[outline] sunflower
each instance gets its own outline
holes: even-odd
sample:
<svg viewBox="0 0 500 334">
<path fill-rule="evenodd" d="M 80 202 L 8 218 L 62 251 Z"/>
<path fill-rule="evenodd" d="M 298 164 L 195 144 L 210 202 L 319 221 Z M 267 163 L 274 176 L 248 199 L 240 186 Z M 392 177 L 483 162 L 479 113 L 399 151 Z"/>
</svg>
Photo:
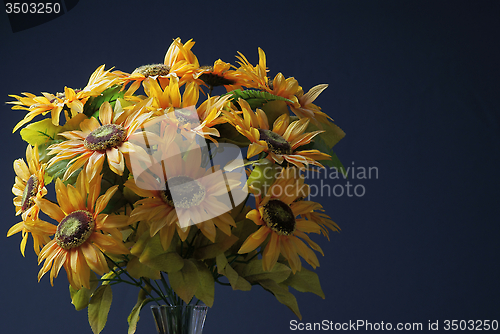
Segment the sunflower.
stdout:
<svg viewBox="0 0 500 334">
<path fill-rule="evenodd" d="M 324 210 L 321 204 L 315 202 L 311 202 L 314 203 L 311 208 L 313 211 L 303 214 L 303 217 L 310 221 L 317 223 L 321 229 L 321 233 L 329 240 L 329 229 L 336 232 L 340 232 L 340 227 L 336 223 L 331 220 L 329 216 L 324 213 Z"/>
<path fill-rule="evenodd" d="M 191 132 L 214 142 L 216 142 L 211 136 L 219 136 L 218 130 L 214 128 L 215 125 L 226 122 L 225 118 L 219 117 L 231 96 L 227 95 L 222 97 L 216 96 L 209 97 L 196 109 L 199 97 L 198 85 L 194 82 L 187 84 L 181 98 L 179 86 L 179 80 L 173 77 L 163 90 L 156 80 L 145 80 L 143 84 L 146 93 L 148 97 L 153 99 L 152 105 L 149 109 L 153 111 L 155 115 L 162 117 L 151 122 L 156 122 L 161 119 L 166 121 L 169 124 L 174 124 L 182 133 Z"/>
<path fill-rule="evenodd" d="M 300 91 L 300 87 L 296 79 L 292 77 L 285 79 L 282 73 L 278 73 L 272 81 L 267 75 L 268 70 L 266 66 L 266 59 L 265 52 L 260 48 L 258 49 L 259 55 L 259 64 L 255 66 L 251 65 L 250 63 L 244 55 L 240 53 L 237 57 L 240 68 L 238 68 L 238 72 L 242 73 L 240 80 L 244 82 L 243 85 L 250 88 L 254 88 L 263 90 L 275 95 L 280 96 L 292 101 L 286 103 L 293 106 L 299 107 L 298 100 L 295 95 Z"/>
<path fill-rule="evenodd" d="M 170 79 L 175 77 L 180 79 L 180 85 L 193 80 L 193 76 L 199 67 L 199 63 L 197 58 L 191 50 L 195 43 L 192 39 L 183 44 L 180 38 L 176 38 L 169 47 L 165 55 L 163 63 L 143 65 L 137 68 L 126 78 L 125 83 L 133 82 L 125 95 L 128 96 L 134 92 L 140 87 L 140 83 L 149 78 L 160 81 L 161 88 L 169 84 Z"/>
<path fill-rule="evenodd" d="M 309 118 L 316 126 L 321 127 L 321 123 L 328 124 L 330 119 L 332 118 L 325 113 L 321 112 L 321 108 L 313 103 L 316 99 L 328 86 L 327 84 L 321 84 L 311 88 L 305 95 L 301 87 L 296 94 L 298 98 L 298 104 L 291 106 L 291 110 L 300 118 Z"/>
<path fill-rule="evenodd" d="M 290 115 L 284 114 L 277 118 L 273 125 L 273 129 L 270 131 L 267 117 L 263 110 L 257 109 L 254 113 L 246 101 L 240 99 L 239 103 L 243 113 L 243 118 L 234 112 L 226 112 L 224 113 L 229 122 L 243 135 L 251 141 L 247 153 L 247 158 L 250 158 L 262 152 L 269 153 L 267 158 L 280 164 L 285 160 L 289 163 L 293 164 L 299 168 L 303 168 L 309 164 L 321 167 L 324 167 L 316 160 L 321 160 L 330 159 L 330 156 L 317 150 L 309 150 L 297 151 L 298 147 L 308 144 L 315 136 L 324 131 L 316 131 L 304 133 L 310 121 L 306 118 L 302 119 L 290 123 Z"/>
<path fill-rule="evenodd" d="M 210 89 L 210 91 L 215 87 L 220 86 L 224 86 L 228 92 L 240 88 L 244 83 L 246 78 L 242 72 L 236 70 L 232 70 L 230 64 L 219 59 L 215 61 L 213 66 L 201 66 L 197 75 L 197 78 L 204 82 Z"/>
<path fill-rule="evenodd" d="M 49 160 L 49 167 L 59 161 L 67 159 L 72 159 L 68 164 L 72 164 L 66 171 L 64 175 L 64 180 L 67 180 L 75 171 L 84 166 L 88 178 L 90 179 L 101 171 L 106 156 L 110 169 L 115 173 L 119 175 L 123 175 L 125 166 L 124 155 L 135 149 L 134 146 L 128 142 L 129 138 L 153 113 L 144 113 L 142 107 L 133 109 L 122 113 L 116 117 L 113 113 L 112 107 L 108 102 L 104 102 L 99 109 L 99 121 L 93 117 L 83 120 L 80 125 L 81 131 L 67 131 L 58 134 L 68 139 L 67 141 L 51 145 L 48 148 L 51 154 L 57 154 Z"/>
<path fill-rule="evenodd" d="M 187 238 L 191 225 L 195 225 L 208 239 L 214 242 L 216 234 L 216 227 L 227 235 L 231 235 L 231 226 L 235 226 L 235 222 L 228 212 L 231 208 L 229 198 L 222 197 L 231 189 L 239 184 L 239 175 L 223 174 L 215 166 L 209 169 L 202 167 L 201 154 L 200 149 L 191 149 L 183 156 L 177 145 L 173 142 L 168 149 L 169 159 L 164 160 L 149 167 L 147 171 L 140 174 L 135 173 L 135 179 L 130 179 L 124 184 L 138 195 L 145 198 L 136 202 L 137 205 L 130 215 L 130 224 L 140 221 L 149 222 L 151 237 L 160 232 L 160 239 L 164 249 L 168 248 L 176 231 L 183 242 Z"/>
<path fill-rule="evenodd" d="M 42 93 L 42 97 L 29 93 L 23 93 L 24 97 L 13 95 L 8 95 L 19 100 L 6 103 L 14 104 L 12 110 L 27 110 L 28 112 L 24 118 L 14 127 L 13 132 L 14 132 L 25 124 L 29 122 L 38 115 L 45 115 L 50 111 L 53 125 L 59 125 L 61 110 L 65 112 L 66 120 L 83 111 L 83 107 L 89 97 L 100 95 L 105 89 L 122 82 L 122 77 L 121 72 L 109 72 L 110 70 L 104 71 L 104 65 L 102 65 L 92 74 L 86 87 L 80 90 L 75 90 L 66 86 L 63 93 L 54 94 L 47 93 Z"/>
<path fill-rule="evenodd" d="M 317 203 L 303 200 L 295 201 L 299 198 L 306 197 L 309 192 L 308 186 L 304 184 L 303 176 L 299 175 L 299 170 L 295 168 L 282 169 L 279 176 L 270 188 L 265 196 L 256 196 L 256 208 L 247 213 L 246 217 L 261 227 L 257 231 L 250 235 L 242 245 L 239 251 L 240 254 L 249 253 L 267 242 L 263 254 L 263 269 L 267 271 L 271 270 L 277 262 L 280 254 L 287 260 L 293 272 L 300 271 L 302 265 L 299 256 L 303 258 L 314 268 L 319 267 L 319 262 L 313 250 L 323 253 L 320 247 L 310 239 L 306 233 L 321 233 L 322 225 L 315 221 L 303 218 L 318 208 Z"/>
<path fill-rule="evenodd" d="M 47 194 L 44 181 L 45 171 L 45 166 L 40 164 L 38 150 L 37 146 L 32 148 L 29 144 L 26 151 L 26 159 L 28 165 L 21 159 L 17 159 L 14 163 L 14 169 L 16 174 L 15 183 L 12 189 L 13 194 L 16 195 L 13 202 L 16 208 L 16 215 L 21 215 L 23 220 L 10 228 L 7 234 L 8 237 L 22 231 L 22 239 L 20 247 L 21 252 L 24 257 L 25 249 L 29 233 L 31 233 L 34 241 L 34 249 L 36 254 L 39 254 L 40 249 L 51 240 L 47 236 L 38 234 L 33 232 L 26 226 L 25 221 L 29 220 L 33 221 L 38 220 L 39 208 L 35 201 L 36 198 L 40 199 Z"/>
<path fill-rule="evenodd" d="M 103 251 L 118 255 L 130 253 L 124 245 L 118 228 L 127 226 L 129 217 L 122 215 L 110 215 L 101 213 L 105 208 L 113 195 L 118 190 L 118 184 L 110 188 L 101 196 L 99 196 L 101 188 L 101 176 L 97 175 L 87 183 L 86 173 L 80 173 L 75 187 L 71 185 L 65 186 L 61 179 L 57 179 L 55 186 L 58 205 L 43 198 L 34 200 L 42 211 L 50 217 L 58 222 L 57 226 L 45 221 L 27 222 L 31 228 L 42 234 L 55 236 L 41 251 L 38 259 L 39 263 L 45 261 L 38 275 L 38 281 L 50 270 L 50 281 L 53 286 L 53 279 L 58 276 L 61 266 L 65 268 L 70 285 L 77 290 L 83 287 L 90 288 L 90 269 L 101 276 L 108 271 L 108 266 Z"/>
</svg>

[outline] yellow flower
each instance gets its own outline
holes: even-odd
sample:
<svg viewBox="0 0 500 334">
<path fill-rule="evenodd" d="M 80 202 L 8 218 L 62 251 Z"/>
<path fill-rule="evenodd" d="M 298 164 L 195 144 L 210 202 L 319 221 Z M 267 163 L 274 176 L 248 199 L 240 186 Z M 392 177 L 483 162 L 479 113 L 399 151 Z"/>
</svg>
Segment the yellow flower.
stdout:
<svg viewBox="0 0 500 334">
<path fill-rule="evenodd" d="M 185 44 L 181 43 L 181 39 L 177 37 L 173 42 L 167 51 L 164 60 L 164 64 L 170 67 L 171 73 L 175 73 L 180 79 L 180 85 L 182 85 L 187 81 L 192 80 L 192 76 L 196 70 L 200 66 L 197 58 L 191 50 L 195 43 L 192 39 L 188 40 Z"/>
<path fill-rule="evenodd" d="M 247 158 L 250 158 L 262 152 L 269 153 L 267 158 L 280 164 L 285 160 L 290 163 L 300 168 L 310 165 L 324 167 L 316 160 L 322 160 L 329 159 L 330 156 L 317 150 L 308 150 L 298 151 L 298 147 L 308 144 L 315 136 L 324 131 L 316 131 L 304 133 L 310 121 L 306 118 L 290 123 L 290 115 L 284 114 L 277 118 L 273 125 L 273 129 L 270 131 L 267 117 L 263 110 L 257 109 L 254 113 L 246 101 L 240 99 L 239 103 L 242 109 L 243 118 L 236 113 L 225 112 L 225 115 L 229 122 L 243 135 L 251 141 L 247 153 Z"/>
<path fill-rule="evenodd" d="M 245 86 L 251 88 L 256 88 L 258 89 L 269 90 L 267 74 L 268 70 L 266 66 L 266 57 L 264 51 L 260 48 L 258 48 L 259 56 L 259 64 L 255 66 L 252 65 L 242 53 L 238 52 L 238 56 L 235 57 L 240 61 L 236 62 L 241 66 L 238 70 L 244 74 L 246 78 Z"/>
<path fill-rule="evenodd" d="M 13 132 L 14 132 L 25 124 L 29 122 L 38 115 L 45 115 L 50 111 L 53 125 L 59 125 L 61 110 L 65 112 L 66 120 L 83 111 L 83 107 L 89 97 L 100 95 L 106 89 L 114 85 L 121 83 L 122 79 L 121 72 L 114 72 L 104 71 L 104 65 L 102 65 L 92 74 L 86 87 L 81 90 L 75 90 L 66 86 L 63 93 L 58 93 L 55 95 L 48 93 L 42 93 L 43 96 L 39 96 L 29 93 L 23 93 L 25 97 L 14 95 L 8 95 L 19 100 L 6 103 L 14 104 L 12 110 L 27 110 L 28 112 L 22 121 L 21 121 L 14 127 Z"/>
<path fill-rule="evenodd" d="M 285 79 L 282 73 L 278 73 L 272 81 L 267 77 L 266 57 L 264 51 L 260 48 L 258 49 L 259 55 L 259 64 L 255 66 L 251 65 L 247 59 L 243 54 L 238 53 L 237 59 L 239 60 L 238 64 L 240 64 L 239 72 L 242 72 L 241 79 L 245 87 L 260 89 L 268 92 L 272 94 L 286 98 L 292 101 L 292 103 L 288 102 L 286 103 L 298 107 L 298 101 L 296 95 L 299 91 L 300 87 L 296 79 L 292 77 Z"/>
<path fill-rule="evenodd" d="M 149 78 L 143 82 L 145 92 L 147 96 L 152 98 L 153 100 L 151 107 L 160 114 L 162 114 L 172 108 L 180 108 L 192 106 L 195 106 L 198 101 L 199 95 L 199 91 L 196 83 L 193 82 L 188 84 L 185 89 L 181 98 L 179 80 L 177 77 L 173 77 L 170 81 L 168 85 L 163 88 L 159 85 L 157 81 Z"/>
<path fill-rule="evenodd" d="M 170 46 L 165 55 L 163 64 L 154 64 L 144 65 L 137 68 L 126 78 L 126 83 L 133 82 L 125 95 L 128 96 L 134 92 L 140 87 L 140 83 L 149 78 L 159 81 L 162 88 L 167 86 L 171 78 L 179 78 L 180 82 L 178 83 L 181 85 L 194 80 L 193 76 L 199 67 L 199 64 L 197 58 L 191 50 L 195 43 L 192 39 L 183 44 L 180 38 L 176 38 Z"/>
<path fill-rule="evenodd" d="M 91 76 L 87 84 L 80 92 L 81 95 L 94 96 L 98 96 L 105 90 L 115 85 L 118 85 L 123 83 L 125 79 L 126 73 L 119 71 L 114 71 L 110 73 L 111 69 L 105 71 L 104 69 L 105 65 L 102 65 L 96 69 Z"/>
<path fill-rule="evenodd" d="M 124 112 L 119 115 L 114 115 L 111 105 L 107 102 L 104 102 L 99 109 L 99 121 L 93 117 L 84 120 L 80 125 L 81 131 L 67 131 L 58 134 L 68 139 L 67 141 L 51 145 L 48 148 L 51 154 L 57 155 L 49 160 L 49 167 L 60 160 L 72 159 L 68 164 L 72 164 L 67 170 L 64 175 L 64 180 L 67 180 L 75 171 L 84 166 L 88 179 L 92 178 L 101 171 L 106 156 L 110 169 L 115 173 L 119 175 L 123 174 L 125 166 L 125 155 L 135 148 L 128 140 L 133 133 L 151 116 L 151 113 L 143 113 L 143 108 L 138 109 L 134 109 Z"/>
<path fill-rule="evenodd" d="M 234 186 L 240 182 L 227 173 L 222 178 L 216 167 L 202 168 L 201 153 L 199 149 L 190 149 L 183 158 L 177 144 L 173 143 L 168 148 L 168 155 L 173 159 L 166 159 L 149 167 L 147 171 L 128 181 L 124 184 L 138 195 L 145 198 L 136 202 L 137 205 L 130 215 L 130 224 L 140 221 L 147 222 L 150 227 L 150 235 L 153 236 L 160 232 L 160 239 L 164 249 L 168 248 L 176 231 L 183 242 L 187 238 L 191 224 L 195 225 L 208 239 L 214 242 L 216 234 L 216 227 L 227 235 L 231 235 L 231 226 L 235 226 L 235 222 L 228 212 L 231 208 L 219 200 L 220 195 L 226 195 L 228 186 Z"/>
<path fill-rule="evenodd" d="M 161 119 L 166 121 L 170 124 L 174 124 L 182 133 L 191 132 L 210 140 L 216 142 L 211 136 L 219 136 L 219 131 L 212 126 L 226 122 L 225 118 L 219 117 L 231 96 L 227 95 L 222 97 L 217 96 L 209 97 L 196 109 L 199 97 L 199 92 L 197 84 L 194 81 L 186 85 L 182 98 L 180 92 L 177 78 L 172 78 L 167 86 L 163 90 L 156 80 L 152 80 L 148 79 L 144 81 L 144 88 L 148 97 L 153 99 L 150 109 L 157 115 L 162 115 L 159 119 L 151 121 L 156 122 Z"/>
<path fill-rule="evenodd" d="M 16 215 L 22 215 L 22 221 L 16 224 L 10 228 L 7 234 L 8 237 L 22 231 L 22 239 L 20 247 L 21 252 L 24 256 L 25 252 L 25 248 L 29 234 L 31 232 L 34 242 L 34 250 L 37 255 L 41 248 L 51 240 L 47 237 L 36 233 L 32 231 L 26 226 L 25 221 L 29 220 L 33 221 L 38 219 L 39 209 L 38 205 L 35 203 L 35 199 L 39 199 L 47 194 L 44 181 L 45 171 L 45 166 L 40 164 L 37 145 L 33 148 L 28 144 L 26 152 L 26 156 L 27 166 L 23 159 L 19 159 L 14 162 L 14 169 L 16 174 L 15 183 L 12 189 L 13 194 L 16 195 L 13 202 L 16 208 Z"/>
<path fill-rule="evenodd" d="M 215 61 L 213 66 L 201 66 L 197 75 L 196 74 L 197 78 L 204 82 L 210 89 L 210 90 L 214 87 L 220 86 L 224 86 L 228 92 L 237 89 L 241 87 L 245 82 L 246 77 L 242 71 L 232 70 L 230 64 L 219 59 Z"/>
<path fill-rule="evenodd" d="M 317 223 L 321 229 L 321 233 L 329 240 L 329 229 L 333 231 L 340 232 L 340 227 L 336 223 L 331 220 L 329 216 L 322 212 L 326 211 L 322 207 L 319 203 L 310 202 L 315 204 L 311 208 L 313 211 L 303 214 L 303 217 L 310 221 Z"/>
<path fill-rule="evenodd" d="M 58 222 L 57 226 L 45 221 L 27 222 L 38 233 L 55 236 L 39 253 L 39 263 L 45 261 L 38 275 L 38 281 L 50 270 L 50 281 L 53 286 L 53 279 L 58 276 L 61 266 L 65 268 L 70 285 L 77 290 L 83 287 L 90 288 L 90 269 L 101 276 L 109 270 L 103 251 L 118 255 L 130 253 L 123 243 L 118 229 L 128 225 L 128 217 L 124 215 L 115 215 L 101 214 L 111 198 L 118 188 L 118 184 L 110 188 L 103 195 L 99 196 L 101 188 L 101 176 L 99 175 L 87 182 L 86 173 L 80 173 L 75 187 L 71 185 L 65 186 L 61 180 L 57 179 L 55 186 L 58 205 L 42 198 L 35 200 L 42 211 Z"/>
<path fill-rule="evenodd" d="M 321 111 L 321 108 L 313 103 L 316 99 L 328 86 L 327 84 L 321 84 L 311 88 L 305 95 L 301 87 L 296 95 L 298 98 L 298 105 L 291 106 L 291 110 L 300 118 L 308 118 L 317 126 L 321 127 L 320 123 L 329 123 L 329 118 L 331 121 L 331 117 Z"/>
<path fill-rule="evenodd" d="M 299 170 L 295 168 L 288 168 L 282 170 L 279 176 L 270 188 L 265 197 L 256 196 L 256 209 L 249 212 L 246 217 L 261 227 L 257 231 L 250 235 L 240 248 L 239 253 L 244 254 L 254 250 L 267 242 L 263 254 L 263 269 L 269 271 L 273 268 L 281 254 L 285 257 L 293 273 L 301 269 L 301 262 L 299 255 L 314 268 L 319 267 L 319 262 L 313 250 L 323 253 L 320 247 L 310 239 L 306 233 L 320 233 L 323 227 L 315 221 L 306 219 L 302 216 L 309 214 L 319 207 L 317 203 L 308 201 L 295 201 L 299 198 L 306 197 L 309 191 L 308 186 L 304 184 L 303 176 L 299 176 Z"/>
</svg>

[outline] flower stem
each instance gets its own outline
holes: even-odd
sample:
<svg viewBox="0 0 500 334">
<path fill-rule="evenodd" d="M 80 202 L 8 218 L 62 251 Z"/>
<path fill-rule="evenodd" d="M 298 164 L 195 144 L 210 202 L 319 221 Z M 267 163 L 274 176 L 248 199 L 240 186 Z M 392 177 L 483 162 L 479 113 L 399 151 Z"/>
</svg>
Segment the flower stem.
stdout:
<svg viewBox="0 0 500 334">
<path fill-rule="evenodd" d="M 114 260 L 110 258 L 107 254 L 103 253 L 106 259 L 107 259 L 120 269 L 121 272 L 126 274 L 135 284 L 135 285 L 143 290 L 147 295 L 151 297 L 151 299 L 155 300 L 158 305 L 160 306 L 160 304 L 156 300 L 145 287 L 131 276 L 130 275 L 127 271 L 123 270 Z M 110 268 L 118 278 L 120 274 L 115 271 L 114 268 Z M 154 287 L 153 290 L 158 293 Z M 162 297 L 162 295 L 160 292 L 159 296 Z"/>
</svg>

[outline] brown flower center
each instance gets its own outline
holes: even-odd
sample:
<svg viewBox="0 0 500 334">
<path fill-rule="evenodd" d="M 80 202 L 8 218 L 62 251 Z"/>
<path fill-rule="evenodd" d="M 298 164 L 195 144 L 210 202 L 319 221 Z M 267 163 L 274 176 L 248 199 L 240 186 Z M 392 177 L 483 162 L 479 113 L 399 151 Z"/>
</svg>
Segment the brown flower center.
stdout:
<svg viewBox="0 0 500 334">
<path fill-rule="evenodd" d="M 126 130 L 122 126 L 115 124 L 106 124 L 99 127 L 93 131 L 86 137 L 84 141 L 84 145 L 87 149 L 95 151 L 103 151 L 109 148 L 112 148 L 117 146 L 124 142 L 126 138 Z"/>
<path fill-rule="evenodd" d="M 166 190 L 162 191 L 161 196 L 164 202 L 174 207 L 186 209 L 199 205 L 205 197 L 206 191 L 204 186 L 199 182 L 187 176 L 176 176 L 168 179 L 166 183 Z"/>
<path fill-rule="evenodd" d="M 34 203 L 33 197 L 35 197 L 37 193 L 38 189 L 39 182 L 38 178 L 34 175 L 31 175 L 28 180 L 25 187 L 23 192 L 21 205 L 21 209 L 23 213 L 29 209 Z"/>
<path fill-rule="evenodd" d="M 288 155 L 292 153 L 292 151 L 290 143 L 280 135 L 270 130 L 259 129 L 260 136 L 260 140 L 265 141 L 268 145 L 271 152 L 282 155 L 284 154 Z"/>
<path fill-rule="evenodd" d="M 221 76 L 220 74 L 210 73 L 214 70 L 212 66 L 202 66 L 199 68 L 208 71 L 204 73 L 199 76 L 199 80 L 200 79 L 205 82 L 208 86 L 213 87 L 215 87 L 225 85 L 230 85 L 235 83 L 236 82 L 232 80 L 224 77 L 222 72 Z"/>
<path fill-rule="evenodd" d="M 161 76 L 168 75 L 170 71 L 170 67 L 168 65 L 162 64 L 150 64 L 148 65 L 144 65 L 137 68 L 132 72 L 135 73 L 139 73 L 145 76 L 145 77 L 156 76 Z"/>
<path fill-rule="evenodd" d="M 278 234 L 283 235 L 291 235 L 295 231 L 296 225 L 295 217 L 290 207 L 290 206 L 279 200 L 271 199 L 264 207 L 264 212 L 262 218 L 268 227 Z"/>
<path fill-rule="evenodd" d="M 95 226 L 95 222 L 91 213 L 85 210 L 78 210 L 68 214 L 59 224 L 55 236 L 55 240 L 60 247 L 67 250 L 82 245 L 90 236 L 94 230 Z"/>
</svg>

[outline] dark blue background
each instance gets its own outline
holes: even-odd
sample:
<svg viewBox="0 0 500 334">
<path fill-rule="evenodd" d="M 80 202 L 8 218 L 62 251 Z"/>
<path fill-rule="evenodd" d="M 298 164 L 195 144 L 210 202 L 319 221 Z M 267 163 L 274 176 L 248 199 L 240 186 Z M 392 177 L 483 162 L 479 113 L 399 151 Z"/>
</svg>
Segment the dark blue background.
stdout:
<svg viewBox="0 0 500 334">
<path fill-rule="evenodd" d="M 500 6 L 498 1 L 459 2 L 431 1 L 305 1 L 301 2 L 171 1 L 81 1 L 68 13 L 45 24 L 13 34 L 5 13 L 1 13 L 1 66 L 0 95 L 5 102 L 10 94 L 63 91 L 65 85 L 76 88 L 86 85 L 89 76 L 101 63 L 127 72 L 142 64 L 161 62 L 173 38 L 196 39 L 194 51 L 201 63 L 211 63 L 218 58 L 234 63 L 236 51 L 241 51 L 255 65 L 259 45 L 266 51 L 271 77 L 278 72 L 295 77 L 306 90 L 321 82 L 331 85 L 316 101 L 348 135 L 334 149 L 347 167 L 378 167 L 378 179 L 350 179 L 351 184 L 365 186 L 365 196 L 324 196 L 318 199 L 343 230 L 329 241 L 316 237 L 325 253 L 318 271 L 326 297 L 296 293 L 304 322 L 365 320 L 374 323 L 396 323 L 440 321 L 441 330 L 444 319 L 473 320 L 500 320 L 499 171 L 499 70 Z M 91 333 L 85 311 L 76 312 L 71 304 L 64 272 L 51 287 L 47 276 L 38 284 L 36 258 L 29 244 L 26 259 L 19 252 L 20 235 L 2 239 L 1 312 L 2 333 Z M 217 286 L 214 306 L 209 312 L 204 333 L 293 333 L 288 326 L 294 315 L 270 294 L 255 286 L 251 292 L 232 291 L 227 287 Z M 11 188 L 14 181 L 13 160 L 24 156 L 25 144 L 11 129 L 25 114 L 5 104 L 2 108 L 2 175 L 0 187 L 4 234 L 18 219 L 14 215 Z M 124 287 L 114 290 L 114 299 L 105 333 L 127 333 L 126 317 L 135 303 L 137 291 Z M 137 333 L 154 333 L 153 319 L 148 309 L 143 312 Z M 346 185 L 346 180 L 323 180 L 331 185 Z"/>
</svg>

